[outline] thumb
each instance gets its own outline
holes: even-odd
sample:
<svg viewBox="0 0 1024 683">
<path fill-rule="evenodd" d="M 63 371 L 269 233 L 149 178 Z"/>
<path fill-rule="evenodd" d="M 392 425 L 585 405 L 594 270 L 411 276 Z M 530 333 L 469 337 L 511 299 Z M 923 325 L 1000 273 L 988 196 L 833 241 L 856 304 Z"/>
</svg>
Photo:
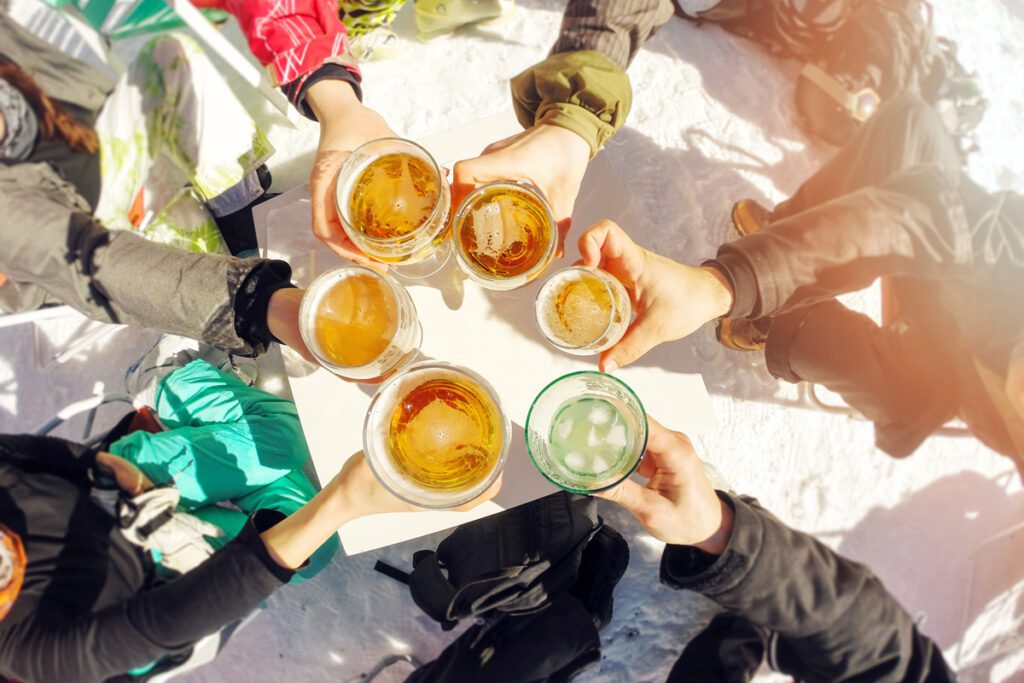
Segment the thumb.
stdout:
<svg viewBox="0 0 1024 683">
<path fill-rule="evenodd" d="M 614 487 L 595 494 L 596 496 L 618 504 L 639 520 L 643 519 L 648 516 L 651 504 L 649 499 L 650 491 L 632 480 L 628 479 Z"/>
<path fill-rule="evenodd" d="M 634 362 L 660 343 L 660 338 L 655 332 L 648 316 L 640 316 L 632 323 L 620 341 L 601 354 L 599 366 L 603 372 L 612 373 L 617 369 L 628 365 Z"/>
</svg>

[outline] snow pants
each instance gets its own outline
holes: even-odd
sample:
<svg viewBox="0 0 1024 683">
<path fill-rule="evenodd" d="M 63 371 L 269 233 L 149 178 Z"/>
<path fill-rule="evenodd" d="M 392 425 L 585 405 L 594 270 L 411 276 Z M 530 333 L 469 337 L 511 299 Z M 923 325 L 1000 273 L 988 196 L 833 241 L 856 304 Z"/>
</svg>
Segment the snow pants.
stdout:
<svg viewBox="0 0 1024 683">
<path fill-rule="evenodd" d="M 212 542 L 222 546 L 241 531 L 249 515 L 260 509 L 273 509 L 291 515 L 317 494 L 314 486 L 300 469 L 310 457 L 294 403 L 250 386 L 198 359 L 164 377 L 158 385 L 153 408 L 167 430 L 159 433 L 133 432 L 111 444 L 109 451 L 136 464 L 155 484 L 174 482 L 181 495 L 181 504 L 194 515 L 223 529 L 225 536 Z M 339 544 L 336 535 L 313 554 L 307 566 L 295 576 L 309 579 L 329 563 Z"/>
</svg>

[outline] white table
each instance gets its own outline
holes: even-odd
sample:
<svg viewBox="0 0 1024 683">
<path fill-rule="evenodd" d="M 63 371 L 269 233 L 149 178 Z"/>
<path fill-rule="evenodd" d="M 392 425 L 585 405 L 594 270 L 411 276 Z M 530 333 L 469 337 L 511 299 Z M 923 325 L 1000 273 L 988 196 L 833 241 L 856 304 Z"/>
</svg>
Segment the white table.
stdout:
<svg viewBox="0 0 1024 683">
<path fill-rule="evenodd" d="M 540 282 L 512 292 L 494 293 L 460 278 L 453 257 L 440 273 L 424 281 L 405 280 L 417 308 L 423 331 L 422 356 L 464 365 L 482 374 L 496 389 L 512 424 L 512 439 L 500 495 L 469 512 L 426 512 L 376 515 L 351 522 L 340 529 L 342 544 L 349 556 L 432 533 L 536 499 L 555 490 L 534 468 L 525 449 L 524 418 L 535 396 L 550 381 L 566 373 L 596 367 L 596 357 L 573 357 L 560 353 L 545 343 L 536 326 L 532 307 Z M 324 369 L 292 360 L 288 375 L 317 474 L 323 483 L 331 479 L 350 456 L 361 450 L 363 420 L 375 387 L 344 382 Z M 636 366 L 615 373 L 635 390 L 649 413 L 664 424 L 694 435 L 715 424 L 702 376 L 674 359 L 669 344 Z M 319 273 L 343 263 L 311 235 L 308 190 L 302 186 L 256 207 L 257 232 L 268 257 L 285 259 L 293 266 L 296 281 L 304 287 Z M 579 256 L 573 244 L 581 229 L 598 218 L 621 218 L 629 205 L 612 168 L 598 157 L 589 169 L 573 220 L 577 226 L 566 246 L 567 256 L 551 268 L 568 265 Z M 488 144 L 520 130 L 510 111 L 420 141 L 445 167 L 477 154 Z"/>
</svg>

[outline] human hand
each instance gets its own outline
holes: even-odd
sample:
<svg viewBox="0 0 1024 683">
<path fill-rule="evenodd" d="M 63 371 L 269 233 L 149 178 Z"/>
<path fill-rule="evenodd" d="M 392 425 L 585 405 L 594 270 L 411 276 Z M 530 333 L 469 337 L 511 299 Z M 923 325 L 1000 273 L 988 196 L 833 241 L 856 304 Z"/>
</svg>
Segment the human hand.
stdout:
<svg viewBox="0 0 1024 683">
<path fill-rule="evenodd" d="M 316 156 L 310 175 L 309 185 L 311 200 L 313 233 L 342 258 L 382 271 L 388 270 L 386 265 L 369 257 L 355 246 L 345 233 L 338 215 L 335 198 L 335 183 L 342 163 L 354 149 L 371 140 L 396 136 L 381 116 L 374 111 L 362 105 L 348 82 L 333 80 L 322 80 L 311 86 L 307 95 L 307 101 L 320 123 L 320 137 Z"/>
<path fill-rule="evenodd" d="M 318 362 L 309 350 L 302 337 L 299 327 L 299 314 L 301 303 L 305 290 L 291 287 L 287 287 L 275 291 L 271 296 L 267 310 L 267 326 L 273 336 L 281 342 L 294 350 L 307 360 L 313 363 Z"/>
<path fill-rule="evenodd" d="M 640 247 L 614 222 L 603 220 L 590 227 L 578 240 L 582 265 L 602 268 L 618 279 L 627 288 L 636 317 L 621 340 L 600 355 L 600 369 L 610 373 L 635 361 L 660 343 L 686 337 L 707 322 L 727 314 L 732 307 L 733 293 L 727 280 L 714 268 L 685 266 Z"/>
<path fill-rule="evenodd" d="M 96 463 L 100 468 L 107 471 L 115 480 L 119 488 L 131 497 L 137 496 L 154 488 L 152 481 L 134 464 L 109 452 L 102 451 L 97 454 Z"/>
<path fill-rule="evenodd" d="M 282 566 L 293 569 L 300 567 L 315 550 L 341 527 L 354 519 L 379 513 L 418 511 L 422 509 L 400 500 L 385 489 L 370 469 L 363 454 L 359 453 L 347 459 L 342 469 L 312 500 L 290 516 L 261 534 L 265 546 L 273 559 Z M 500 477 L 488 490 L 469 503 L 454 509 L 462 511 L 468 510 L 493 497 L 500 489 L 501 481 Z"/>
<path fill-rule="evenodd" d="M 530 182 L 541 191 L 551 206 L 559 231 L 558 258 L 564 253 L 564 240 L 571 226 L 572 211 L 590 158 L 590 146 L 580 136 L 565 128 L 551 124 L 539 124 L 522 132 L 488 146 L 479 157 L 456 162 L 453 171 L 453 210 L 457 210 L 464 198 L 477 186 L 485 183 L 506 180 Z"/>
<path fill-rule="evenodd" d="M 648 480 L 644 487 L 628 478 L 614 488 L 595 494 L 620 505 L 629 512 L 655 537 L 669 544 L 694 546 L 714 555 L 720 555 L 727 545 L 732 532 L 733 510 L 717 496 L 690 441 L 685 435 L 667 429 L 650 417 L 646 452 L 637 472 Z"/>
<path fill-rule="evenodd" d="M 360 452 L 347 460 L 341 471 L 332 482 L 338 486 L 337 495 L 344 499 L 346 506 L 353 518 L 382 513 L 393 512 L 424 511 L 422 508 L 401 500 L 386 490 L 370 469 L 364 454 Z M 479 496 L 468 503 L 450 510 L 456 511 L 468 511 L 497 495 L 501 488 L 502 480 L 500 476 L 490 487 Z"/>
</svg>

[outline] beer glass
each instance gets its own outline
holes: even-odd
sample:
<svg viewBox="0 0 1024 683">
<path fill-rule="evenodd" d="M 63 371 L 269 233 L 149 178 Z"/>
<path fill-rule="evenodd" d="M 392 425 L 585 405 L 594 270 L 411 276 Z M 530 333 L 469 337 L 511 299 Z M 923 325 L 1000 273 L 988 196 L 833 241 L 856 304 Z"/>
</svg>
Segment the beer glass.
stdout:
<svg viewBox="0 0 1024 683">
<path fill-rule="evenodd" d="M 421 340 L 421 331 L 415 306 L 407 290 L 391 277 L 361 266 L 345 266 L 325 273 L 316 279 L 305 292 L 299 310 L 299 329 L 304 342 L 322 366 L 346 380 L 367 383 L 378 383 L 397 371 L 417 353 Z"/>
<path fill-rule="evenodd" d="M 545 478 L 566 491 L 582 494 L 592 494 L 612 487 L 624 480 L 636 469 L 646 448 L 648 426 L 645 411 L 638 397 L 625 383 L 610 375 L 593 371 L 583 371 L 562 376 L 544 388 L 534 401 L 528 414 L 525 427 L 528 451 L 535 466 Z"/>
<path fill-rule="evenodd" d="M 460 267 L 472 280 L 489 289 L 508 290 L 524 285 L 544 272 L 554 257 L 558 241 L 557 227 L 551 209 L 539 191 L 530 184 L 501 181 L 482 185 L 469 194 L 458 209 L 453 222 L 455 252 Z"/>
<path fill-rule="evenodd" d="M 564 269 L 551 276 L 543 286 L 537 296 L 535 306 L 537 324 L 545 338 L 554 346 L 570 354 L 586 355 L 599 353 L 611 347 L 622 338 L 630 322 L 631 306 L 627 290 L 618 280 L 605 271 L 598 268 L 579 266 Z"/>
<path fill-rule="evenodd" d="M 442 362 L 428 361 L 414 364 L 382 385 L 372 400 L 364 424 L 364 449 L 367 461 L 380 482 L 396 497 L 418 506 L 436 509 L 456 507 L 472 500 L 488 489 L 502 471 L 509 444 L 510 425 L 493 388 L 479 375 L 467 369 Z"/>
<path fill-rule="evenodd" d="M 367 255 L 382 262 L 401 265 L 437 261 L 435 271 L 445 264 L 449 251 L 441 248 L 448 234 L 447 227 L 451 198 L 450 187 L 444 174 L 428 151 L 416 143 L 398 138 L 381 138 L 366 143 L 355 149 L 345 160 L 340 169 L 336 185 L 336 204 L 343 229 L 354 244 Z"/>
</svg>

